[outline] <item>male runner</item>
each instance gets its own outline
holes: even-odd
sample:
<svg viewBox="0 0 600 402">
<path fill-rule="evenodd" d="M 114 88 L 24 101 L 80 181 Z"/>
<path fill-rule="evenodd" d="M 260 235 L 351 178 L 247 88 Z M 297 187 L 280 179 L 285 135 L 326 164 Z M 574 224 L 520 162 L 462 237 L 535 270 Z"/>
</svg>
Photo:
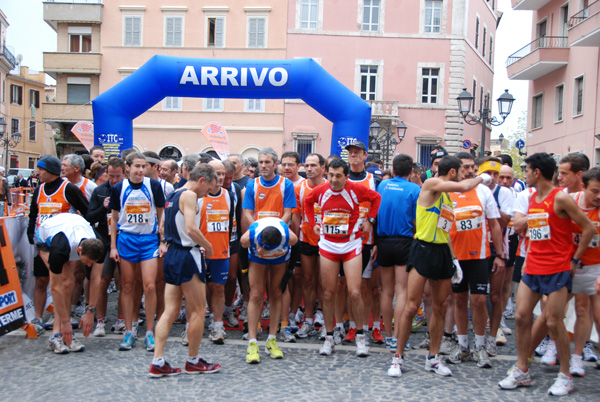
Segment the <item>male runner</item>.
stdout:
<svg viewBox="0 0 600 402">
<path fill-rule="evenodd" d="M 168 159 L 170 160 L 165 160 L 160 163 L 159 176 L 164 180 L 174 186 L 176 182 L 176 175 L 178 172 L 178 166 L 176 160 Z"/>
<path fill-rule="evenodd" d="M 90 156 L 94 162 L 105 162 L 105 151 L 103 147 L 101 146 L 93 146 L 93 147 L 89 149 Z"/>
</svg>

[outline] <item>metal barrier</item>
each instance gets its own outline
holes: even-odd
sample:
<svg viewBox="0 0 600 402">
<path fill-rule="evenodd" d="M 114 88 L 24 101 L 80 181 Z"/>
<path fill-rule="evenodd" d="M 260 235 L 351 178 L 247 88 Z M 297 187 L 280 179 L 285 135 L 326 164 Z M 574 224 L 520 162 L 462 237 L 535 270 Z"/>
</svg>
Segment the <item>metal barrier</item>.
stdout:
<svg viewBox="0 0 600 402">
<path fill-rule="evenodd" d="M 540 48 L 568 48 L 568 36 L 541 36 L 536 39 L 508 57 L 506 64 L 506 68 L 519 60 L 535 51 Z"/>
</svg>

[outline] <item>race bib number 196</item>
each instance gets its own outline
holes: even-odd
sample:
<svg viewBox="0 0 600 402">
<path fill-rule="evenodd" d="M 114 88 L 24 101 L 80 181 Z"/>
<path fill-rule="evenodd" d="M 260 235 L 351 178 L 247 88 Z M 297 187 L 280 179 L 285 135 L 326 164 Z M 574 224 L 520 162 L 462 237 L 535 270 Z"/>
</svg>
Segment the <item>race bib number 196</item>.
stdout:
<svg viewBox="0 0 600 402">
<path fill-rule="evenodd" d="M 529 240 L 534 241 L 548 240 L 551 238 L 549 222 L 549 213 L 537 213 L 535 214 L 528 214 L 528 228 Z"/>
</svg>

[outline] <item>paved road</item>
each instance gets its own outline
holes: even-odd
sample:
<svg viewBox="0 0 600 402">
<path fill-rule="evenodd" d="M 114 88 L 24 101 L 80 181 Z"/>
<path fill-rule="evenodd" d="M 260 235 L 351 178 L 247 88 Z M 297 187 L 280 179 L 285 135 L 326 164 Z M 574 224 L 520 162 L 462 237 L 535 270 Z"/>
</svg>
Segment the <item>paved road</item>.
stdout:
<svg viewBox="0 0 600 402">
<path fill-rule="evenodd" d="M 273 360 L 263 354 L 259 365 L 245 364 L 246 341 L 241 341 L 241 331 L 229 331 L 229 337 L 225 345 L 212 345 L 205 336 L 200 353 L 208 361 L 221 363 L 224 368 L 217 374 L 193 376 L 183 374 L 172 378 L 150 379 L 147 374 L 152 355 L 139 345 L 131 351 L 121 352 L 116 349 L 122 336 L 110 335 L 104 338 L 90 338 L 84 341 L 87 351 L 78 354 L 56 355 L 46 349 L 48 335 L 28 341 L 22 333 L 13 333 L 0 338 L 0 360 L 2 367 L 0 378 L 0 390 L 3 400 L 84 401 L 106 400 L 137 401 L 200 399 L 226 401 L 235 399 L 268 401 L 275 400 L 316 401 L 326 400 L 413 401 L 443 400 L 460 401 L 535 401 L 556 399 L 545 394 L 558 372 L 558 367 L 546 367 L 536 362 L 533 368 L 534 382 L 531 387 L 510 391 L 501 391 L 497 385 L 515 359 L 514 336 L 509 336 L 509 345 L 500 348 L 502 355 L 493 359 L 493 369 L 478 369 L 473 362 L 452 367 L 453 377 L 443 378 L 423 370 L 425 350 L 414 350 L 407 354 L 404 375 L 399 379 L 387 377 L 386 373 L 392 354 L 381 347 L 372 347 L 370 356 L 362 359 L 355 357 L 353 345 L 338 347 L 333 357 L 323 357 L 317 354 L 320 343 L 315 338 L 293 344 L 279 343 L 285 355 L 284 360 Z M 575 379 L 576 392 L 562 399 L 572 401 L 600 401 L 600 372 L 590 363 L 586 363 L 587 377 Z M 179 334 L 183 325 L 174 325 L 167 347 L 166 357 L 173 365 L 182 367 L 188 350 L 180 344 Z M 422 339 L 425 329 L 419 329 L 409 340 L 416 344 Z"/>
</svg>

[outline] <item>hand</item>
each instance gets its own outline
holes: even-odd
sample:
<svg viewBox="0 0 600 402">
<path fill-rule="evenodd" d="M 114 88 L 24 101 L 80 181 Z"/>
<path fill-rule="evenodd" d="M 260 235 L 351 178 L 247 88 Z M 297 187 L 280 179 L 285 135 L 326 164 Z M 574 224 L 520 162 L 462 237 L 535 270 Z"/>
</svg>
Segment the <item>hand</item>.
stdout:
<svg viewBox="0 0 600 402">
<path fill-rule="evenodd" d="M 581 268 L 581 263 L 576 263 L 573 261 L 570 262 L 571 269 L 570 273 L 572 278 L 574 277 L 577 269 Z"/>
<path fill-rule="evenodd" d="M 478 176 L 479 177 L 483 179 L 482 184 L 486 185 L 490 185 L 492 183 L 492 179 L 490 175 L 486 173 L 483 173 Z"/>
<path fill-rule="evenodd" d="M 62 336 L 64 344 L 68 346 L 71 345 L 72 339 L 72 332 L 73 330 L 70 322 L 70 318 L 65 318 L 67 319 L 62 319 L 61 322 Z"/>
<path fill-rule="evenodd" d="M 80 322 L 79 324 L 79 328 L 82 328 L 84 337 L 87 338 L 92 331 L 94 322 L 94 313 L 91 311 L 87 311 L 82 317 Z"/>
<path fill-rule="evenodd" d="M 366 220 L 365 220 L 361 226 L 360 228 L 363 233 L 369 233 L 371 232 L 373 227 L 370 221 Z"/>
<path fill-rule="evenodd" d="M 455 268 L 455 271 L 451 279 L 451 283 L 454 284 L 458 284 L 462 281 L 463 277 L 463 273 L 459 262 L 455 257 L 452 261 Z"/>
<path fill-rule="evenodd" d="M 371 253 L 371 261 L 374 262 L 376 261 L 378 249 L 376 245 L 374 245 L 374 246 Z"/>
<path fill-rule="evenodd" d="M 166 244 L 167 243 L 161 242 L 159 244 L 159 258 L 162 258 L 166 253 L 168 249 L 168 248 Z"/>
<path fill-rule="evenodd" d="M 210 247 L 204 247 L 204 252 L 205 258 L 211 258 L 213 256 L 213 252 L 212 245 L 208 246 Z"/>
<path fill-rule="evenodd" d="M 106 197 L 104 200 L 103 204 L 104 208 L 108 209 L 108 206 L 110 201 L 110 197 Z"/>
<path fill-rule="evenodd" d="M 111 248 L 110 254 L 110 258 L 114 260 L 116 262 L 120 262 L 120 257 L 117 249 L 115 248 Z"/>
<path fill-rule="evenodd" d="M 321 226 L 319 224 L 315 224 L 317 225 L 313 226 L 313 230 L 317 236 L 321 236 Z"/>
<path fill-rule="evenodd" d="M 500 257 L 497 257 L 494 259 L 492 273 L 500 273 L 504 271 L 505 269 L 505 260 Z"/>
</svg>

